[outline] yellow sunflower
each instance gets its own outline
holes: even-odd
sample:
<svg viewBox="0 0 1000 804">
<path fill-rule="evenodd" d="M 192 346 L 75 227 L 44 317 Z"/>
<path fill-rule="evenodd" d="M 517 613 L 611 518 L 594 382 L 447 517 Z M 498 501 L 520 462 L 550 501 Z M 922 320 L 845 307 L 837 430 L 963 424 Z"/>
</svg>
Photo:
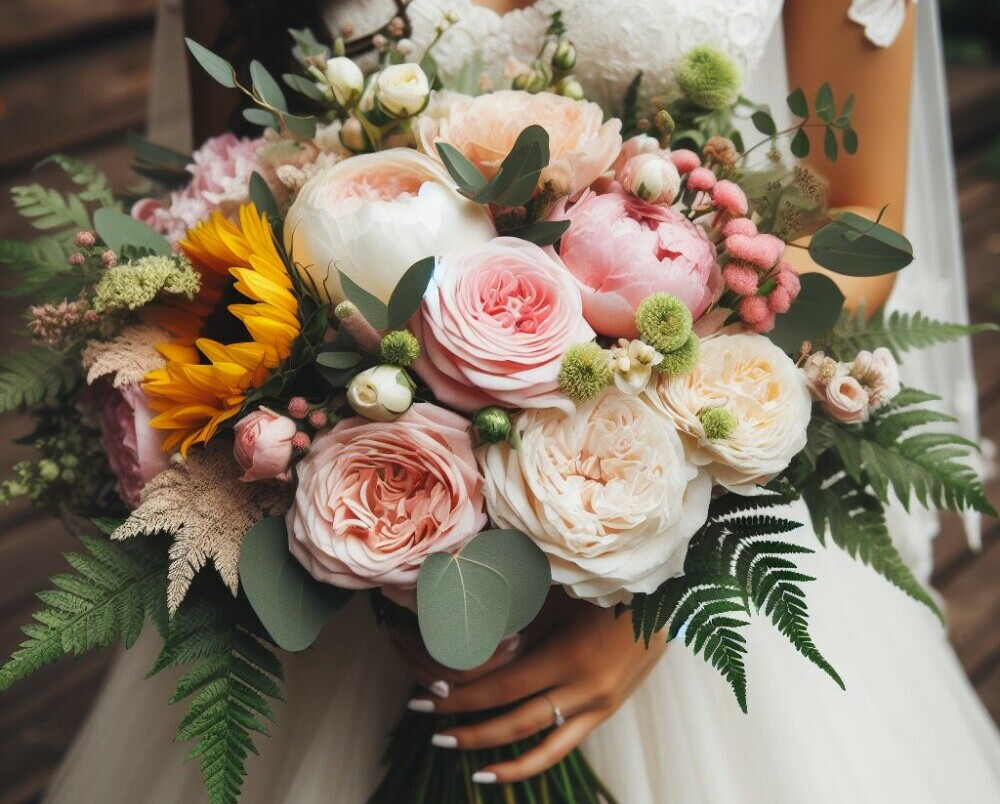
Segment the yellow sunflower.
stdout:
<svg viewBox="0 0 1000 804">
<path fill-rule="evenodd" d="M 166 367 L 151 372 L 144 378 L 144 386 L 156 415 L 151 422 L 152 427 L 171 431 L 163 443 L 166 451 L 178 449 L 185 454 L 192 445 L 209 441 L 222 423 L 238 414 L 250 389 L 261 387 L 272 370 L 287 359 L 301 328 L 293 285 L 277 248 L 266 216 L 250 204 L 240 208 L 238 226 L 217 213 L 190 231 L 181 246 L 202 275 L 202 289 L 192 302 L 166 304 L 157 311 L 156 321 L 177 339 L 158 348 L 167 360 Z M 244 325 L 252 341 L 226 344 L 202 337 L 231 288 L 251 302 L 228 305 L 225 309 Z"/>
</svg>

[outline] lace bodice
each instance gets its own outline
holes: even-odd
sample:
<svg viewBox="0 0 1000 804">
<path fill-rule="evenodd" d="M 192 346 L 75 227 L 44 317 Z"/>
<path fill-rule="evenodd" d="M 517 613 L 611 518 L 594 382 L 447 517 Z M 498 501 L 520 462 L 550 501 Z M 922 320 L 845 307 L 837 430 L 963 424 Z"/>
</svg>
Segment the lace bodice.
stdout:
<svg viewBox="0 0 1000 804">
<path fill-rule="evenodd" d="M 669 93 L 673 86 L 673 66 L 681 54 L 697 44 L 713 44 L 731 55 L 744 71 L 751 72 L 759 60 L 781 9 L 781 0 L 551 0 L 541 0 L 525 8 L 500 15 L 469 0 L 412 0 L 408 10 L 418 51 L 427 45 L 447 11 L 459 17 L 433 50 L 444 76 L 452 78 L 461 73 L 471 53 L 478 53 L 481 61 L 475 69 L 497 83 L 503 80 L 504 69 L 510 57 L 529 64 L 538 51 L 550 15 L 558 9 L 580 56 L 575 73 L 592 99 L 616 109 L 639 68 L 644 71 L 643 95 Z M 334 31 L 346 23 L 357 35 L 378 29 L 394 14 L 393 0 L 354 0 L 332 4 L 326 18 Z"/>
</svg>

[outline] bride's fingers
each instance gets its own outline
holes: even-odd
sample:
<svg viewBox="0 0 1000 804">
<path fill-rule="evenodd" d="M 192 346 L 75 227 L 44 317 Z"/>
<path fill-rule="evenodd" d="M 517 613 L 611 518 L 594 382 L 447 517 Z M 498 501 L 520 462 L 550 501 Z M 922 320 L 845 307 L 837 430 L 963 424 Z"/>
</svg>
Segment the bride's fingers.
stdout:
<svg viewBox="0 0 1000 804">
<path fill-rule="evenodd" d="M 473 774 L 472 780 L 477 783 L 486 784 L 504 784 L 522 781 L 545 771 L 561 760 L 575 748 L 606 718 L 608 713 L 604 710 L 595 710 L 577 716 L 568 720 L 563 726 L 556 728 L 537 746 L 514 760 L 485 767 Z"/>
<path fill-rule="evenodd" d="M 391 632 L 391 639 L 394 645 L 411 666 L 418 682 L 439 697 L 446 697 L 454 687 L 473 682 L 508 664 L 517 658 L 521 642 L 520 636 L 516 636 L 504 641 L 493 656 L 482 665 L 467 671 L 457 671 L 443 666 L 430 657 L 419 638 L 409 631 L 402 629 L 395 629 Z"/>
<path fill-rule="evenodd" d="M 474 725 L 453 728 L 434 736 L 432 742 L 439 747 L 472 750 L 506 745 L 531 736 L 556 725 L 554 705 L 558 705 L 561 714 L 567 721 L 587 710 L 592 702 L 592 696 L 582 688 L 560 687 L 529 699 L 512 710 Z"/>
</svg>

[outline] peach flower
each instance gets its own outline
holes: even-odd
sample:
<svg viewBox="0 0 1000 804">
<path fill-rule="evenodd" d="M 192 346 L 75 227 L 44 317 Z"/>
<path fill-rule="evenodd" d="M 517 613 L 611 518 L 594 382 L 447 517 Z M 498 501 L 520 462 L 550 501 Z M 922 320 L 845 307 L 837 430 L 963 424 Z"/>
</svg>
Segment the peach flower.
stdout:
<svg viewBox="0 0 1000 804">
<path fill-rule="evenodd" d="M 564 265 L 553 252 L 516 238 L 500 237 L 484 245 L 440 260 L 420 309 L 410 326 L 422 345 L 422 353 L 413 367 L 440 401 L 466 412 L 490 405 L 527 408 L 555 406 L 572 411 L 572 404 L 559 390 L 558 375 L 562 358 L 569 346 L 594 339 L 594 333 L 583 318 L 580 294 Z"/>
<path fill-rule="evenodd" d="M 101 442 L 117 481 L 116 489 L 123 502 L 131 509 L 137 508 L 141 500 L 141 491 L 150 480 L 169 466 L 169 455 L 162 451 L 163 432 L 151 428 L 149 423 L 154 414 L 149 407 L 146 395 L 138 383 L 122 385 L 118 388 L 110 388 L 100 407 L 100 418 Z"/>
<path fill-rule="evenodd" d="M 565 214 L 572 224 L 561 239 L 560 255 L 581 288 L 585 318 L 598 333 L 615 338 L 635 338 L 638 334 L 634 318 L 636 309 L 643 300 L 654 293 L 668 293 L 681 298 L 697 319 L 722 294 L 723 283 L 715 248 L 703 229 L 693 224 L 669 206 L 649 204 L 622 192 L 610 192 L 605 194 L 585 193 Z"/>
<path fill-rule="evenodd" d="M 493 176 L 523 130 L 532 125 L 540 125 L 548 132 L 550 147 L 550 166 L 566 168 L 571 176 L 571 196 L 589 186 L 613 164 L 622 146 L 620 121 L 614 118 L 605 123 L 602 109 L 596 104 L 547 93 L 532 94 L 513 90 L 506 90 L 471 98 L 460 98 L 452 104 L 446 115 L 438 117 L 423 116 L 418 119 L 418 138 L 423 150 L 437 158 L 436 142 L 451 144 L 472 162 L 489 178 Z"/>
<path fill-rule="evenodd" d="M 275 479 L 286 479 L 293 452 L 293 439 L 298 431 L 294 420 L 263 407 L 242 418 L 234 427 L 234 456 L 244 473 L 240 480 L 246 482 Z"/>
<path fill-rule="evenodd" d="M 309 453 L 297 466 L 299 482 L 293 504 L 287 515 L 290 552 L 319 581 L 350 589 L 381 588 L 397 602 L 412 604 L 418 572 L 425 558 L 432 553 L 457 551 L 485 526 L 484 499 L 466 419 L 429 403 L 419 403 L 394 423 L 373 422 L 361 417 L 345 419 L 315 440 Z"/>
<path fill-rule="evenodd" d="M 855 377 L 846 374 L 842 374 L 830 380 L 826 385 L 824 397 L 821 402 L 823 408 L 829 416 L 835 420 L 844 424 L 853 424 L 865 422 L 869 417 L 869 394 Z"/>
<path fill-rule="evenodd" d="M 681 574 L 689 540 L 705 521 L 712 487 L 708 475 L 686 460 L 682 443 L 671 421 L 641 396 L 628 395 L 610 389 L 569 416 L 553 409 L 527 411 L 516 420 L 522 443 L 515 450 L 507 441 L 480 448 L 478 455 L 484 474 L 487 507 L 493 521 L 502 527 L 517 528 L 531 536 L 550 559 L 554 583 L 562 584 L 570 594 L 607 607 L 630 600 L 632 594 L 653 592 L 663 581 Z"/>
<path fill-rule="evenodd" d="M 430 256 L 439 256 L 488 241 L 497 234 L 484 207 L 460 196 L 445 169 L 436 161 L 407 147 L 351 157 L 317 174 L 306 183 L 288 212 L 284 229 L 285 246 L 308 286 L 322 302 L 338 302 L 344 299 L 337 268 L 386 304 L 399 279 L 413 263 Z"/>
</svg>

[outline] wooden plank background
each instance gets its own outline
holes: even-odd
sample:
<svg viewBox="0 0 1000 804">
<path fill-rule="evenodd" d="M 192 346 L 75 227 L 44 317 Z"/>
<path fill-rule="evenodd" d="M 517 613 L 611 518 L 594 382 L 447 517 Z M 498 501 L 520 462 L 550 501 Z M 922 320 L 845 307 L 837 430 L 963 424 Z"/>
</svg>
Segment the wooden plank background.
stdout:
<svg viewBox="0 0 1000 804">
<path fill-rule="evenodd" d="M 58 149 L 95 162 L 108 173 L 116 187 L 126 187 L 131 180 L 123 134 L 142 128 L 150 78 L 149 62 L 155 0 L 2 0 L 0 14 L 0 237 L 28 237 L 32 232 L 6 202 L 8 188 L 28 180 L 31 166 L 41 157 Z M 23 804 L 36 800 L 95 694 L 107 665 L 108 656 L 92 654 L 77 662 L 67 661 L 44 670 L 3 697 L 0 707 L 0 804 Z M 984 155 L 1000 118 L 1000 67 L 951 69 L 949 79 L 972 313 L 975 321 L 1000 321 L 1000 275 L 996 269 L 1000 248 L 1000 183 L 984 172 Z M 966 546 L 956 520 L 950 517 L 935 544 L 934 583 L 947 603 L 950 636 L 968 674 L 997 722 L 1000 718 L 1000 524 L 987 521 L 982 552 L 975 556 Z M 74 545 L 56 522 L 21 504 L 0 511 L 0 653 L 7 655 L 19 641 L 19 628 L 36 605 L 33 596 L 50 574 L 63 568 L 61 554 Z M 1000 442 L 1000 335 L 981 336 L 974 345 L 984 435 Z M 7 441 L 28 428 L 22 416 L 0 418 L 0 474 L 24 452 Z M 0 301 L 0 321 L 19 322 L 20 304 Z M 3 327 L 0 337 L 4 349 L 16 342 L 13 327 Z M 1000 479 L 989 482 L 991 499 L 1000 500 Z"/>
</svg>

